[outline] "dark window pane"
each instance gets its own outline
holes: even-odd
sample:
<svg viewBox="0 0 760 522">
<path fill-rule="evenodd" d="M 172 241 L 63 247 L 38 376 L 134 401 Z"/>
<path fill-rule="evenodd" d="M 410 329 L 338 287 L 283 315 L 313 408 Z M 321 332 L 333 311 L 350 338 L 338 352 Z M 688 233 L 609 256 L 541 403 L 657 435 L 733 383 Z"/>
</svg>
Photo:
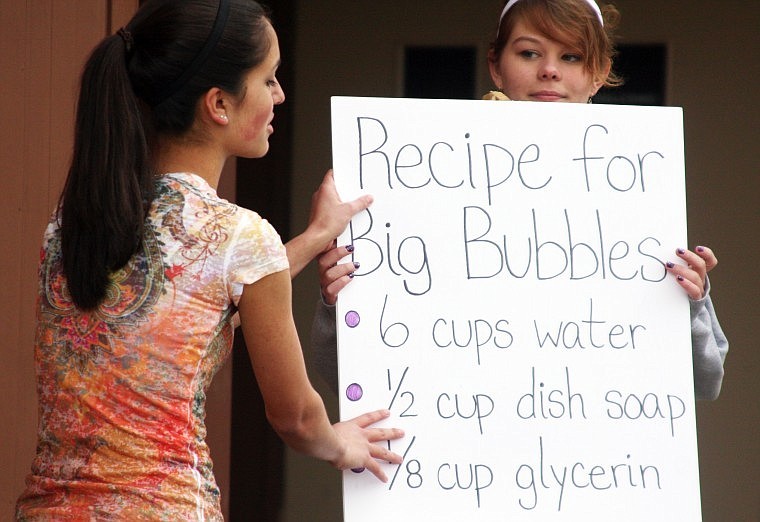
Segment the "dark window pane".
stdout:
<svg viewBox="0 0 760 522">
<path fill-rule="evenodd" d="M 665 105 L 666 77 L 666 60 L 667 56 L 665 44 L 650 44 L 648 45 L 618 45 L 618 55 L 614 61 L 614 70 L 623 78 L 625 83 L 619 87 L 601 89 L 594 98 L 594 103 L 604 103 L 642 105 Z"/>
<path fill-rule="evenodd" d="M 422 46 L 405 48 L 404 65 L 404 97 L 415 98 L 426 98 L 471 99 L 475 97 L 476 47 L 443 47 Z"/>
</svg>

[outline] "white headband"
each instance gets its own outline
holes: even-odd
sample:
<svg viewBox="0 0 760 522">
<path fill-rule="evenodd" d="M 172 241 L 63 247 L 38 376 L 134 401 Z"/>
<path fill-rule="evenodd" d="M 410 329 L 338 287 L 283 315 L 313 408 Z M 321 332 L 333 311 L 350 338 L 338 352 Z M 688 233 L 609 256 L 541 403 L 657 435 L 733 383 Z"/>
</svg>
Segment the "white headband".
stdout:
<svg viewBox="0 0 760 522">
<path fill-rule="evenodd" d="M 586 1 L 596 14 L 602 26 L 604 26 L 603 17 L 599 7 L 594 0 L 586 0 Z M 511 7 L 519 1 L 517 0 L 509 0 L 505 6 L 500 16 L 499 23 L 499 28 L 501 25 L 501 23 L 504 17 Z"/>
</svg>

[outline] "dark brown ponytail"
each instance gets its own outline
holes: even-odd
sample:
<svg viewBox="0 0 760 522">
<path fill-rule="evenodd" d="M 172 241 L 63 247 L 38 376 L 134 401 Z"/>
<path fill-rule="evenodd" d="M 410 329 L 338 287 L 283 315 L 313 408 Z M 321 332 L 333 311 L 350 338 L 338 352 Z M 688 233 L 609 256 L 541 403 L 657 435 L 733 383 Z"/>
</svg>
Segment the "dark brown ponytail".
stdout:
<svg viewBox="0 0 760 522">
<path fill-rule="evenodd" d="M 63 267 L 74 304 L 83 309 L 92 309 L 104 298 L 110 273 L 123 266 L 139 248 L 146 212 L 152 200 L 153 177 L 149 164 L 148 146 L 138 100 L 133 92 L 127 72 L 125 42 L 119 35 L 106 38 L 93 52 L 84 67 L 76 116 L 73 158 L 59 206 Z"/>
</svg>

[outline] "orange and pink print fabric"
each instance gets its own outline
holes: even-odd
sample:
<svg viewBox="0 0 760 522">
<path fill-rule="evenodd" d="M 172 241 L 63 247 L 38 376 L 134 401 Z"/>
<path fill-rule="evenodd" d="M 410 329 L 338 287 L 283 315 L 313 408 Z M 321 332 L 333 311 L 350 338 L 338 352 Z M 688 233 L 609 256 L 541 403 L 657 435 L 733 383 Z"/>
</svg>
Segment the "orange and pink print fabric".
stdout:
<svg viewBox="0 0 760 522">
<path fill-rule="evenodd" d="M 39 404 L 38 447 L 26 488 L 16 505 L 19 520 L 221 520 L 219 494 L 205 437 L 205 391 L 231 350 L 234 329 L 232 318 L 244 285 L 289 267 L 284 246 L 271 225 L 257 214 L 220 199 L 203 178 L 190 174 L 167 174 L 160 179 L 145 231 L 142 250 L 122 269 L 113 274 L 106 299 L 94 312 L 84 313 L 73 307 L 61 269 L 60 235 L 54 216 L 46 232 L 41 257 L 35 358 Z"/>
</svg>

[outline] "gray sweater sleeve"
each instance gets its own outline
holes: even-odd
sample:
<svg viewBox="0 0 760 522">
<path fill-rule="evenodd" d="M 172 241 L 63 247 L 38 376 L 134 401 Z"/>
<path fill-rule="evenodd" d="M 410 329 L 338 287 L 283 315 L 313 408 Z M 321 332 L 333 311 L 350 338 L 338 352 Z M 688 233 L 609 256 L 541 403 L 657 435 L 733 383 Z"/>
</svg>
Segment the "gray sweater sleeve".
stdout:
<svg viewBox="0 0 760 522">
<path fill-rule="evenodd" d="M 336 307 L 325 304 L 321 298 L 317 303 L 310 336 L 313 363 L 318 373 L 337 395 L 338 389 L 337 342 Z"/>
<path fill-rule="evenodd" d="M 728 348 L 728 342 L 719 324 L 709 293 L 710 288 L 708 279 L 704 298 L 690 301 L 692 349 L 694 378 L 695 398 L 699 400 L 713 400 L 717 398 L 720 392 L 724 373 L 724 363 Z"/>
</svg>

